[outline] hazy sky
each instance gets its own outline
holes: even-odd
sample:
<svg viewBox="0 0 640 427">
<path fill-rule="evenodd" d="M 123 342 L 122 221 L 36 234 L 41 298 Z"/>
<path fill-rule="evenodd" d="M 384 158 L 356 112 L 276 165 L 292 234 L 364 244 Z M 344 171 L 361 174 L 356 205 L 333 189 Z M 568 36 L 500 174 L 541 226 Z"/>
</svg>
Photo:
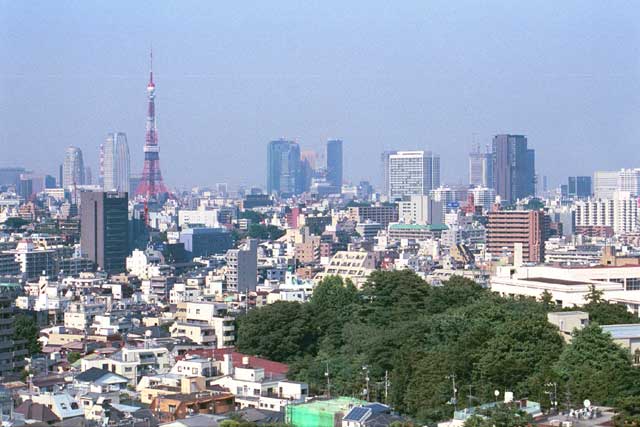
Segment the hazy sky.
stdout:
<svg viewBox="0 0 640 427">
<path fill-rule="evenodd" d="M 262 1 L 248 2 L 190 1 L 0 1 L 0 166 L 18 165 L 55 175 L 66 145 L 78 145 L 97 176 L 98 147 L 108 131 L 126 131 L 132 155 L 132 172 L 142 171 L 149 47 L 153 44 L 157 90 L 157 114 L 162 170 L 168 186 L 223 183 L 265 185 L 266 142 L 281 136 L 296 139 L 303 147 L 320 149 L 327 138 L 338 137 L 345 141 L 345 179 L 379 181 L 379 154 L 384 149 L 430 149 L 442 155 L 443 180 L 454 183 L 467 181 L 467 154 L 474 141 L 486 145 L 495 133 L 524 133 L 536 152 L 537 171 L 555 184 L 568 175 L 640 165 L 640 6 L 637 1 L 382 1 Z"/>
</svg>

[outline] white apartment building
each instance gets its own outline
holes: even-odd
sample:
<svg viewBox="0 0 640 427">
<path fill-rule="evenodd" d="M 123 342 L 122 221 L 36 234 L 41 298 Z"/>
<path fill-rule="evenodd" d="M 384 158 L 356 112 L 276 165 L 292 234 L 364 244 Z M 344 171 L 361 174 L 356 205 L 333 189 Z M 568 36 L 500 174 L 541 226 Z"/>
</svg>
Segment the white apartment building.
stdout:
<svg viewBox="0 0 640 427">
<path fill-rule="evenodd" d="M 484 213 L 490 210 L 495 202 L 496 194 L 495 190 L 491 188 L 483 187 L 475 187 L 468 191 L 473 195 L 474 201 L 474 206 L 481 206 Z"/>
<path fill-rule="evenodd" d="M 375 259 L 372 253 L 363 251 L 338 251 L 331 259 L 328 265 L 325 266 L 324 272 L 318 273 L 314 278 L 317 282 L 321 281 L 324 277 L 335 275 L 340 276 L 344 279 L 349 279 L 358 287 L 364 284 L 367 278 L 375 269 Z"/>
<path fill-rule="evenodd" d="M 617 190 L 620 191 L 629 192 L 630 194 L 635 196 L 640 195 L 640 169 L 636 168 L 637 169 L 621 169 L 618 173 Z"/>
<path fill-rule="evenodd" d="M 233 345 L 235 336 L 234 318 L 226 315 L 227 306 L 223 303 L 207 302 L 187 302 L 178 304 L 177 321 L 172 327 L 172 336 L 176 337 L 183 336 L 201 344 L 215 344 L 217 348 L 228 347 Z"/>
<path fill-rule="evenodd" d="M 169 372 L 170 366 L 169 350 L 164 347 L 152 345 L 146 345 L 142 348 L 124 347 L 119 351 L 108 356 L 99 356 L 94 354 L 84 357 L 81 361 L 81 371 L 83 372 L 93 367 L 104 369 L 127 378 L 130 385 L 136 386 L 141 378 L 146 375 L 153 374 L 161 374 Z"/>
<path fill-rule="evenodd" d="M 631 232 L 638 231 L 638 203 L 637 198 L 632 196 L 629 192 L 615 191 L 612 199 L 593 199 L 578 201 L 575 202 L 575 226 L 605 226 L 612 227 L 616 234 L 621 234 Z"/>
<path fill-rule="evenodd" d="M 539 298 L 544 291 L 550 292 L 555 302 L 565 309 L 586 304 L 586 297 L 592 285 L 603 292 L 603 298 L 609 302 L 623 304 L 633 313 L 639 314 L 640 300 L 640 266 L 631 266 L 615 267 L 611 266 L 579 267 L 561 267 L 541 265 L 537 266 L 499 266 L 490 280 L 490 286 L 491 290 L 504 296 L 522 296 Z"/>
<path fill-rule="evenodd" d="M 389 170 L 389 192 L 388 196 L 390 200 L 398 200 L 410 195 L 428 195 L 430 190 L 439 187 L 440 183 L 440 157 L 429 151 L 400 151 L 389 156 L 388 164 Z"/>
<path fill-rule="evenodd" d="M 242 293 L 255 291 L 257 284 L 257 255 L 258 241 L 254 239 L 248 239 L 240 248 L 228 250 L 226 256 L 227 265 L 225 275 L 228 289 Z"/>
<path fill-rule="evenodd" d="M 398 211 L 400 221 L 409 224 L 422 224 L 443 223 L 443 218 L 442 216 L 443 208 L 442 202 L 434 200 L 432 197 L 425 195 L 412 195 L 398 202 Z"/>
<path fill-rule="evenodd" d="M 618 171 L 596 171 L 594 174 L 593 184 L 594 186 L 594 199 L 609 199 L 613 198 L 613 195 L 618 188 Z"/>
<path fill-rule="evenodd" d="M 182 227 L 190 225 L 201 225 L 208 228 L 217 228 L 220 226 L 218 222 L 218 209 L 207 209 L 201 208 L 194 210 L 179 210 L 178 215 L 178 225 Z"/>
</svg>

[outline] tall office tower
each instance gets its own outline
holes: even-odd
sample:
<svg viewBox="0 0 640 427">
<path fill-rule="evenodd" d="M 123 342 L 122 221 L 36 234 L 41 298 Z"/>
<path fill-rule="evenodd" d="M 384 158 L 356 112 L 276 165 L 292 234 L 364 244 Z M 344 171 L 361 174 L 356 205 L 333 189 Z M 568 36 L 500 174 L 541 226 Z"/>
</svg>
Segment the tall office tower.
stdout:
<svg viewBox="0 0 640 427">
<path fill-rule="evenodd" d="M 85 176 L 84 183 L 85 185 L 89 185 L 93 184 L 92 177 L 93 179 L 91 167 L 87 166 L 85 169 Z"/>
<path fill-rule="evenodd" d="M 492 187 L 493 185 L 493 157 L 491 152 L 482 152 L 478 144 L 469 154 L 469 184 L 473 186 Z"/>
<path fill-rule="evenodd" d="M 268 163 L 267 168 L 267 190 L 268 194 L 278 194 L 282 196 L 289 196 L 299 194 L 303 191 L 304 183 L 301 171 L 300 150 L 299 145 L 295 142 L 282 139 L 269 142 L 268 147 L 267 159 Z"/>
<path fill-rule="evenodd" d="M 494 257 L 500 256 L 505 251 L 513 254 L 517 243 L 521 244 L 523 252 L 522 255 L 524 262 L 540 263 L 544 261 L 544 241 L 547 234 L 545 230 L 545 220 L 543 211 L 513 211 L 506 210 L 502 211 L 493 211 L 488 213 L 487 234 L 487 251 Z"/>
<path fill-rule="evenodd" d="M 158 140 L 155 117 L 155 85 L 153 79 L 153 73 L 152 62 L 153 58 L 151 53 L 150 79 L 147 86 L 148 102 L 148 108 L 146 126 L 146 135 L 144 149 L 144 165 L 141 179 L 135 193 L 138 196 L 142 196 L 147 199 L 157 199 L 161 198 L 169 193 L 163 181 L 160 168 Z"/>
<path fill-rule="evenodd" d="M 388 196 L 390 200 L 402 200 L 405 196 L 418 195 L 428 195 L 430 190 L 437 188 L 440 184 L 440 157 L 429 151 L 400 151 L 389 156 L 389 189 Z"/>
<path fill-rule="evenodd" d="M 257 283 L 257 253 L 258 241 L 255 239 L 248 239 L 240 248 L 228 250 L 226 254 L 227 268 L 226 277 L 228 289 L 242 293 L 255 291 Z"/>
<path fill-rule="evenodd" d="M 319 173 L 317 166 L 317 160 L 318 156 L 316 152 L 311 150 L 301 150 L 300 176 L 302 181 L 302 187 L 305 192 L 310 190 L 313 178 Z"/>
<path fill-rule="evenodd" d="M 128 231 L 128 199 L 126 193 L 108 192 L 81 192 L 81 253 L 92 261 L 103 270 L 109 273 L 116 273 L 125 271 L 125 261 L 128 254 L 128 244 L 129 240 Z"/>
<path fill-rule="evenodd" d="M 390 156 L 398 152 L 394 150 L 386 150 L 381 155 L 381 160 L 383 173 L 382 182 L 383 187 L 382 188 L 384 196 L 389 194 L 389 160 Z"/>
<path fill-rule="evenodd" d="M 85 170 L 82 152 L 78 147 L 70 146 L 66 150 L 63 166 L 62 187 L 66 189 L 73 187 L 75 185 L 81 185 L 85 184 Z"/>
<path fill-rule="evenodd" d="M 327 167 L 327 173 L 326 177 L 329 184 L 337 189 L 341 189 L 343 182 L 343 140 L 329 140 L 326 145 Z"/>
<path fill-rule="evenodd" d="M 514 203 L 519 199 L 535 195 L 535 150 L 527 148 L 527 138 L 522 135 L 515 135 L 501 134 L 494 137 L 492 146 L 493 160 L 493 172 L 494 188 L 503 201 Z"/>
<path fill-rule="evenodd" d="M 7 167 L 5 168 L 0 168 L 0 186 L 17 186 L 19 182 L 21 174 L 27 173 L 25 169 L 21 167 Z"/>
<path fill-rule="evenodd" d="M 578 176 L 576 177 L 572 176 L 568 178 L 567 193 L 568 196 L 576 198 L 586 198 L 591 197 L 592 193 L 592 184 L 591 177 L 587 176 Z"/>
<path fill-rule="evenodd" d="M 618 171 L 596 171 L 593 178 L 594 196 L 595 199 L 612 199 L 614 194 L 617 190 L 618 186 Z"/>
<path fill-rule="evenodd" d="M 129 192 L 130 182 L 130 160 L 129 149 L 125 133 L 117 132 L 119 133 L 109 133 L 102 148 L 103 189 L 106 191 Z"/>
</svg>

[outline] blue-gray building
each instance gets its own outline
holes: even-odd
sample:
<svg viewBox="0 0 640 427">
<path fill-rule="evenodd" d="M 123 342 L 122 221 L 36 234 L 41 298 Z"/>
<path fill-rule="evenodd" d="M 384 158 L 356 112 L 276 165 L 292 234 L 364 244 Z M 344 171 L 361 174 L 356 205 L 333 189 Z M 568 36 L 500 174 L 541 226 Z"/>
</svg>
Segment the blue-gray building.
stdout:
<svg viewBox="0 0 640 427">
<path fill-rule="evenodd" d="M 343 140 L 329 140 L 326 145 L 327 165 L 327 173 L 326 178 L 330 185 L 335 188 L 340 192 L 343 184 Z"/>
<path fill-rule="evenodd" d="M 203 228 L 192 228 L 186 229 L 180 232 L 180 242 L 184 244 L 184 248 L 193 257 L 208 256 L 218 254 L 223 254 L 232 247 L 233 243 L 231 233 L 227 230 L 223 228 Z"/>
<path fill-rule="evenodd" d="M 268 147 L 267 159 L 268 163 L 267 168 L 267 194 L 278 194 L 282 196 L 289 196 L 299 194 L 303 192 L 304 182 L 301 162 L 299 145 L 295 142 L 282 139 L 269 142 Z"/>
</svg>

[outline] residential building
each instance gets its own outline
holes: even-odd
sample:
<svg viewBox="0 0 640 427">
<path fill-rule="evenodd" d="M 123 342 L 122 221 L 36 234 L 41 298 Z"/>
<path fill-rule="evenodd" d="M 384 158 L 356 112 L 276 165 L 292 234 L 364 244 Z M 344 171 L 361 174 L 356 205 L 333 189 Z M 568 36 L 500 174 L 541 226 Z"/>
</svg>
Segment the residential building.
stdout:
<svg viewBox="0 0 640 427">
<path fill-rule="evenodd" d="M 194 210 L 180 209 L 178 212 L 178 226 L 183 228 L 189 226 L 212 228 L 216 228 L 220 226 L 218 219 L 219 210 L 215 209 L 206 209 L 203 207 Z"/>
<path fill-rule="evenodd" d="M 170 368 L 169 352 L 167 348 L 147 343 L 142 347 L 131 347 L 127 346 L 122 348 L 118 351 L 109 355 L 90 355 L 81 359 L 81 371 L 83 372 L 95 367 L 103 369 L 127 378 L 130 385 L 135 387 L 141 378 L 152 373 L 156 373 L 160 374 L 168 372 Z"/>
<path fill-rule="evenodd" d="M 255 291 L 257 283 L 257 253 L 258 241 L 255 239 L 248 239 L 240 248 L 228 250 L 226 255 L 227 267 L 225 276 L 227 281 L 227 288 L 242 293 L 246 293 L 251 291 Z"/>
<path fill-rule="evenodd" d="M 620 234 L 637 231 L 639 229 L 638 218 L 638 205 L 637 198 L 632 196 L 630 192 L 615 191 L 610 199 L 597 199 L 579 200 L 574 203 L 575 209 L 575 225 L 577 228 L 588 227 L 611 227 L 616 234 Z"/>
<path fill-rule="evenodd" d="M 435 201 L 432 197 L 425 195 L 412 195 L 414 196 L 405 197 L 402 201 L 398 201 L 399 220 L 407 224 L 424 224 L 443 223 L 443 204 L 439 201 Z"/>
<path fill-rule="evenodd" d="M 390 222 L 398 222 L 398 207 L 394 204 L 380 204 L 378 205 L 348 206 L 348 215 L 349 219 L 358 223 L 363 222 L 370 221 L 378 223 L 385 227 L 387 227 Z"/>
<path fill-rule="evenodd" d="M 359 251 L 338 251 L 331 259 L 325 267 L 324 272 L 318 273 L 314 279 L 318 282 L 328 276 L 336 275 L 340 276 L 344 279 L 349 279 L 357 286 L 361 286 L 366 280 L 369 275 L 375 270 L 376 264 L 374 256 L 371 252 Z"/>
<path fill-rule="evenodd" d="M 116 273 L 125 271 L 125 261 L 128 254 L 129 231 L 128 216 L 128 200 L 127 193 L 105 192 L 82 192 L 81 197 L 81 253 L 92 261 L 103 270 L 109 273 Z"/>
<path fill-rule="evenodd" d="M 595 199 L 612 199 L 614 194 L 618 188 L 618 171 L 595 171 L 593 179 L 593 190 Z"/>
<path fill-rule="evenodd" d="M 429 151 L 400 151 L 389 156 L 389 191 L 388 196 L 390 200 L 401 200 L 404 196 L 419 195 L 428 195 L 429 191 L 440 186 L 440 157 Z"/>
<path fill-rule="evenodd" d="M 475 187 L 469 190 L 469 192 L 473 196 L 474 206 L 481 206 L 484 213 L 490 211 L 495 203 L 496 196 L 496 192 L 493 188 L 485 187 Z"/>
<path fill-rule="evenodd" d="M 487 250 L 492 256 L 497 257 L 506 251 L 516 256 L 515 249 L 520 243 L 522 251 L 522 261 L 526 262 L 539 263 L 544 261 L 544 241 L 546 237 L 545 230 L 544 212 L 538 211 L 527 211 L 501 210 L 488 213 L 487 236 Z"/>
<path fill-rule="evenodd" d="M 195 415 L 212 414 L 210 415 L 223 414 L 232 411 L 235 406 L 234 398 L 233 394 L 229 393 L 206 390 L 206 391 L 184 394 L 174 394 L 155 398 L 151 403 L 149 408 L 158 418 L 162 422 L 168 422 L 186 418 Z"/>
</svg>

